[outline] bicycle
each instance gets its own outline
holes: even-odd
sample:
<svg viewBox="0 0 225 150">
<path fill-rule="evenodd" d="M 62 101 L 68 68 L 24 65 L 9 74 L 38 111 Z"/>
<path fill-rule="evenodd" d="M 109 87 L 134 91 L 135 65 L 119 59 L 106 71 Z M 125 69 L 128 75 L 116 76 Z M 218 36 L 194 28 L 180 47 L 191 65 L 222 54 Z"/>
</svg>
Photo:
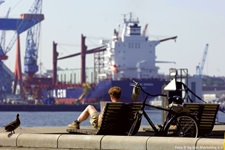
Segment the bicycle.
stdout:
<svg viewBox="0 0 225 150">
<path fill-rule="evenodd" d="M 152 128 L 156 136 L 168 136 L 189 137 L 198 137 L 198 128 L 197 121 L 196 112 L 192 112 L 187 108 L 178 103 L 180 103 L 181 99 L 179 96 L 169 97 L 166 96 L 168 95 L 160 94 L 154 95 L 147 92 L 146 92 L 138 82 L 133 81 L 135 84 L 133 90 L 136 94 L 140 94 L 140 90 L 145 94 L 145 98 L 143 102 L 142 101 L 142 106 L 139 111 L 136 112 L 133 123 L 129 131 L 128 135 L 133 135 L 137 129 L 137 128 L 140 124 L 143 114 L 149 124 Z M 145 106 L 151 107 L 165 111 L 169 111 L 165 121 L 163 125 L 158 125 L 158 129 L 147 114 L 145 110 Z M 171 107 L 166 108 L 155 106 L 148 104 L 146 104 L 146 100 L 147 100 L 149 96 L 160 96 L 167 97 L 167 99 L 171 101 L 172 101 L 172 105 L 169 106 Z"/>
</svg>

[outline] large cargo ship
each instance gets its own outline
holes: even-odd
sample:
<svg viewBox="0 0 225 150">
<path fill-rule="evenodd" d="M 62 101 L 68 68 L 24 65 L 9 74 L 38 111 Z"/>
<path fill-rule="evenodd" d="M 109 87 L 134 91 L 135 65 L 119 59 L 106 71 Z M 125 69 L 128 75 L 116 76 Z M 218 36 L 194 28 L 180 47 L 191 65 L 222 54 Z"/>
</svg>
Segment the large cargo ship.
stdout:
<svg viewBox="0 0 225 150">
<path fill-rule="evenodd" d="M 147 28 L 147 24 L 142 31 L 139 23 L 139 19 L 132 16 L 132 14 L 128 15 L 124 15 L 123 22 L 123 26 L 122 30 L 118 29 L 114 29 L 114 34 L 111 40 L 102 40 L 102 44 L 105 49 L 102 49 L 102 53 L 98 53 L 99 57 L 97 58 L 101 59 L 101 63 L 98 67 L 98 71 L 94 73 L 97 79 L 95 82 L 88 82 L 88 81 L 84 83 L 80 82 L 80 86 L 69 88 L 58 88 L 43 90 L 42 93 L 44 97 L 48 97 L 45 103 L 51 103 L 50 99 L 54 99 L 54 103 L 61 104 L 61 103 L 65 104 L 82 103 L 97 103 L 100 101 L 106 101 L 110 100 L 107 93 L 108 89 L 112 86 L 118 86 L 122 88 L 121 102 L 128 102 L 132 101 L 131 96 L 133 85 L 133 80 L 137 80 L 145 89 L 153 94 L 157 94 L 162 92 L 162 87 L 166 82 L 164 75 L 158 73 L 159 67 L 155 65 L 159 62 L 161 63 L 164 61 L 156 61 L 156 46 L 162 42 L 169 40 L 176 40 L 176 36 L 163 39 L 159 40 L 150 40 L 146 33 Z M 140 99 L 136 101 L 139 101 L 143 98 L 141 96 Z M 85 76 L 84 78 L 89 78 Z"/>
</svg>

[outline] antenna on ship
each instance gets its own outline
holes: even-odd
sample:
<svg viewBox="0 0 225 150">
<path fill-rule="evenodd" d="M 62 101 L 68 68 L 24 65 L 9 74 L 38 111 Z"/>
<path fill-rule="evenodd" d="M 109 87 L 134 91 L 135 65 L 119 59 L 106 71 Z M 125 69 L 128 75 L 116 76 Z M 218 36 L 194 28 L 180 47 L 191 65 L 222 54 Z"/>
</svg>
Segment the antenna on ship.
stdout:
<svg viewBox="0 0 225 150">
<path fill-rule="evenodd" d="M 122 14 L 123 18 L 124 23 L 126 20 L 126 18 L 127 14 Z"/>
<path fill-rule="evenodd" d="M 122 33 L 121 37 L 122 36 L 126 34 L 126 29 L 128 24 L 126 20 L 126 18 L 127 14 L 122 14 L 123 16 L 123 21 L 124 25 Z"/>
<path fill-rule="evenodd" d="M 129 18 L 130 22 L 132 20 L 132 16 L 133 16 L 132 12 L 128 13 L 130 14 L 130 20 Z"/>
</svg>

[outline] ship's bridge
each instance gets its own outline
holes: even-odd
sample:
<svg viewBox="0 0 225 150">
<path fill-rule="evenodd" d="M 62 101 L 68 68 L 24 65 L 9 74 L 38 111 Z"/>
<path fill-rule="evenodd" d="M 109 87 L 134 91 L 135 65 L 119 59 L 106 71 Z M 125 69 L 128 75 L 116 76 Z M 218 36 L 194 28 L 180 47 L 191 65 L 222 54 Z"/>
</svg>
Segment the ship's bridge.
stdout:
<svg viewBox="0 0 225 150">
<path fill-rule="evenodd" d="M 141 27 L 136 24 L 132 25 L 131 25 L 127 27 L 127 35 L 141 35 Z"/>
</svg>

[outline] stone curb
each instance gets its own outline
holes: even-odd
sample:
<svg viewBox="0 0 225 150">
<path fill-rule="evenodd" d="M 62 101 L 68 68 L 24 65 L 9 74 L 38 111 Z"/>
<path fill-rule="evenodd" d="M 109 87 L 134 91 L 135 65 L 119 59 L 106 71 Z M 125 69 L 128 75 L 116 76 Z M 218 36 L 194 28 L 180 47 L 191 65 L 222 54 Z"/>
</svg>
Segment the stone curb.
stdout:
<svg viewBox="0 0 225 150">
<path fill-rule="evenodd" d="M 4 133 L 0 133 L 0 149 L 4 148 L 7 149 L 27 149 L 31 148 L 36 149 L 69 149 L 99 149 L 117 150 L 121 149 L 128 150 L 134 149 L 141 150 L 166 150 L 164 149 L 171 150 L 186 150 L 184 149 L 193 150 L 204 150 L 206 149 L 223 150 L 224 143 L 224 139 L 200 138 L 188 138 L 170 137 L 136 136 L 114 136 L 92 135 L 58 134 L 30 134 L 24 133 L 14 134 Z"/>
<path fill-rule="evenodd" d="M 101 141 L 104 136 L 100 135 L 68 135 L 64 134 L 59 137 L 58 144 L 58 148 L 67 148 L 67 149 L 71 148 L 75 148 L 79 149 L 77 148 L 90 149 L 101 149 Z"/>
</svg>

